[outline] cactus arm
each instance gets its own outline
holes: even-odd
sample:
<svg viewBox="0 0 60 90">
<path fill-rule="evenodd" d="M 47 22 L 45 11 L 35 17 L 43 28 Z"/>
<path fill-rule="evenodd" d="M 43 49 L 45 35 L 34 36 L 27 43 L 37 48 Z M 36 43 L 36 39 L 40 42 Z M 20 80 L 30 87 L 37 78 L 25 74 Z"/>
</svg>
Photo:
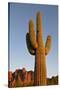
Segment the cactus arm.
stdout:
<svg viewBox="0 0 60 90">
<path fill-rule="evenodd" d="M 50 34 L 47 38 L 46 44 L 45 47 L 45 54 L 46 56 L 49 52 L 51 48 L 51 37 Z"/>
<path fill-rule="evenodd" d="M 34 25 L 33 20 L 30 20 L 29 23 L 29 31 L 30 41 L 33 48 L 36 49 L 38 47 L 36 39 L 36 36 L 34 30 Z"/>
<path fill-rule="evenodd" d="M 37 32 L 40 32 L 42 36 L 42 15 L 39 11 L 37 14 L 36 22 L 37 28 Z"/>
<path fill-rule="evenodd" d="M 30 41 L 29 33 L 27 33 L 26 36 L 26 41 L 28 50 L 31 55 L 35 55 L 35 51 L 32 47 Z"/>
</svg>

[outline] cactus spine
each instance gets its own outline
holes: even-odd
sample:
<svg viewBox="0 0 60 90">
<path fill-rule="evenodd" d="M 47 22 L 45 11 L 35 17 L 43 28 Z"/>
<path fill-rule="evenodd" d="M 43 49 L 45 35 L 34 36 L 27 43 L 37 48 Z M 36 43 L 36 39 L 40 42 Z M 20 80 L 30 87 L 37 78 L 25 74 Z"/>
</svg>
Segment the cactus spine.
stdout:
<svg viewBox="0 0 60 90">
<path fill-rule="evenodd" d="M 40 12 L 37 13 L 36 24 L 36 34 L 35 36 L 34 28 L 34 24 L 33 20 L 30 20 L 29 23 L 29 33 L 26 34 L 26 37 L 27 47 L 30 53 L 30 54 L 35 55 L 35 63 L 34 76 L 34 85 L 46 85 L 47 84 L 46 77 L 47 76 L 46 73 L 47 73 L 46 70 L 46 56 L 49 52 L 51 47 L 51 38 L 50 34 L 47 38 L 46 44 L 44 48 L 44 46 L 42 34 L 42 16 Z"/>
</svg>

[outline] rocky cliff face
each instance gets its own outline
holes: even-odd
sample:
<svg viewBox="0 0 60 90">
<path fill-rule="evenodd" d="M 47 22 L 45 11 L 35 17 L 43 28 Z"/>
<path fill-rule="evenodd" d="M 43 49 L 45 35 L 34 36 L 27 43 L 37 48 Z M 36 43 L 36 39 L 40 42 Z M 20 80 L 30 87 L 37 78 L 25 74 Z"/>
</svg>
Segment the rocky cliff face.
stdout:
<svg viewBox="0 0 60 90">
<path fill-rule="evenodd" d="M 12 73 L 10 72 L 8 72 L 8 85 L 9 87 L 13 87 L 26 86 L 33 85 L 34 79 L 34 75 L 33 71 L 26 71 L 24 67 L 22 70 L 19 69 Z"/>
<path fill-rule="evenodd" d="M 26 71 L 26 69 L 24 68 L 22 69 L 18 69 L 14 72 L 12 73 L 10 70 L 8 73 L 8 86 L 11 87 L 17 87 L 30 86 L 34 86 L 34 72 L 32 71 Z M 50 78 L 47 78 L 47 85 L 57 85 L 58 83 L 58 76 Z"/>
</svg>

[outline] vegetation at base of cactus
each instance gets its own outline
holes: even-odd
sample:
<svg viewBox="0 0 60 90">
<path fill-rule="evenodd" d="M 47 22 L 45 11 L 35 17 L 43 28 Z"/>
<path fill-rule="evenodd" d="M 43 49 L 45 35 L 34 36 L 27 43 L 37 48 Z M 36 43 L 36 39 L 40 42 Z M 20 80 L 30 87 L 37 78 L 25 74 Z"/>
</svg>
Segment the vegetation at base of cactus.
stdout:
<svg viewBox="0 0 60 90">
<path fill-rule="evenodd" d="M 18 80 L 16 82 L 16 87 L 23 87 L 23 83 Z"/>
<path fill-rule="evenodd" d="M 37 14 L 36 21 L 36 35 L 34 29 L 34 24 L 33 20 L 30 20 L 29 23 L 29 34 L 25 35 L 27 36 L 26 41 L 27 39 L 27 45 L 29 52 L 33 55 L 35 55 L 35 63 L 34 76 L 34 85 L 47 85 L 46 74 L 46 59 L 45 54 L 46 56 L 49 52 L 51 47 L 51 36 L 48 36 L 47 39 L 45 47 L 44 48 L 44 44 L 42 34 L 42 15 L 39 11 Z"/>
</svg>

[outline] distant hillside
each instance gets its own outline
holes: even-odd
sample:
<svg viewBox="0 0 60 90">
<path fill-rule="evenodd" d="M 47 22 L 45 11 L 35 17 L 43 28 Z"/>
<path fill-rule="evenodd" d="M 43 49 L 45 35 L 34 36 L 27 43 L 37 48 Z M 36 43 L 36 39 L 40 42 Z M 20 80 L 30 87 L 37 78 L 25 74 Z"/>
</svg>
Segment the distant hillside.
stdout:
<svg viewBox="0 0 60 90">
<path fill-rule="evenodd" d="M 14 72 L 9 71 L 8 74 L 8 86 L 11 87 L 17 87 L 30 86 L 34 86 L 34 72 L 32 71 L 26 71 L 24 67 L 21 71 L 21 69 L 18 69 Z M 57 85 L 58 83 L 58 76 L 53 77 L 55 76 L 51 77 L 53 78 L 47 78 L 47 85 Z"/>
</svg>

